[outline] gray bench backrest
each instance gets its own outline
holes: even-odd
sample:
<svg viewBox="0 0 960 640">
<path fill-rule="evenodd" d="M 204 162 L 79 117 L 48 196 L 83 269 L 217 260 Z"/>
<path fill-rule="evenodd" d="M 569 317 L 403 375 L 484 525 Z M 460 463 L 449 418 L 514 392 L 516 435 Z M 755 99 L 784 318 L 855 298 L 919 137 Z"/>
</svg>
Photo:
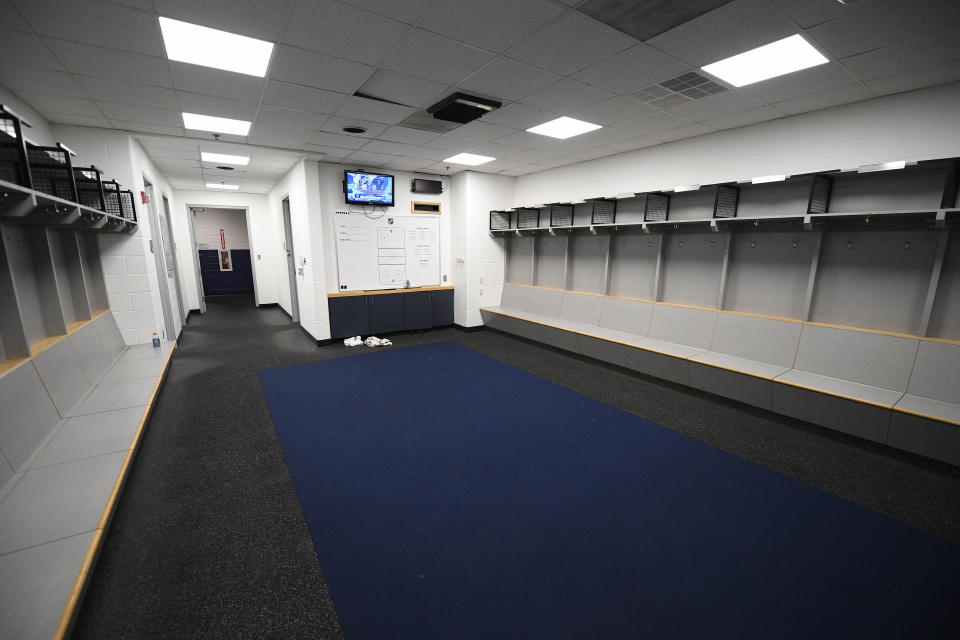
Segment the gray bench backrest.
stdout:
<svg viewBox="0 0 960 640">
<path fill-rule="evenodd" d="M 951 403 L 960 404 L 960 345 L 956 345 L 929 341 L 920 341 L 919 348 L 907 392 L 911 394 Z"/>
<path fill-rule="evenodd" d="M 605 328 L 645 337 L 649 328 L 650 319 L 654 305 L 646 302 L 613 298 L 605 298 L 603 304 L 599 325 Z"/>
<path fill-rule="evenodd" d="M 568 293 L 564 293 L 561 315 L 561 319 L 597 326 L 599 323 L 604 300 L 603 296 L 585 294 L 581 293 Z"/>
<path fill-rule="evenodd" d="M 3 409 L 3 427 L 0 431 L 0 449 L 3 455 L 0 459 L 0 469 L 0 488 L 8 480 L 12 472 L 17 471 L 59 422 L 60 417 L 32 362 L 26 362 L 0 377 L 0 405 Z"/>
<path fill-rule="evenodd" d="M 507 309 L 511 309 L 519 311 L 527 311 L 529 307 L 532 289 L 531 287 L 511 284 L 504 284 L 500 306 Z"/>
<path fill-rule="evenodd" d="M 658 304 L 653 311 L 648 337 L 706 350 L 709 348 L 717 317 L 717 312 Z"/>
<path fill-rule="evenodd" d="M 564 291 L 539 288 L 532 288 L 531 292 L 530 305 L 528 310 L 533 313 L 536 313 L 555 318 L 559 318 L 563 302 Z"/>
<path fill-rule="evenodd" d="M 905 391 L 918 348 L 918 340 L 861 331 L 804 325 L 794 368 L 813 373 L 897 391 Z"/>
<path fill-rule="evenodd" d="M 710 350 L 716 352 L 791 368 L 792 369 L 803 324 L 797 323 L 725 313 L 719 313 Z"/>
</svg>

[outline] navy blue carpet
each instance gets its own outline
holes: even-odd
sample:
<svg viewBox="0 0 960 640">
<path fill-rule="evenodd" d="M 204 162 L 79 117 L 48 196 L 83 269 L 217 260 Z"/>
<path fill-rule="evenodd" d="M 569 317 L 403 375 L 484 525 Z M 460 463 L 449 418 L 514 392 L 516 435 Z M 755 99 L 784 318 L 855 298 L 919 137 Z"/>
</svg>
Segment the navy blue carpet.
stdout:
<svg viewBox="0 0 960 640">
<path fill-rule="evenodd" d="M 444 342 L 261 371 L 260 377 L 283 451 L 346 637 L 351 640 L 549 638 L 960 638 L 960 549 L 951 543 L 459 346 Z"/>
</svg>

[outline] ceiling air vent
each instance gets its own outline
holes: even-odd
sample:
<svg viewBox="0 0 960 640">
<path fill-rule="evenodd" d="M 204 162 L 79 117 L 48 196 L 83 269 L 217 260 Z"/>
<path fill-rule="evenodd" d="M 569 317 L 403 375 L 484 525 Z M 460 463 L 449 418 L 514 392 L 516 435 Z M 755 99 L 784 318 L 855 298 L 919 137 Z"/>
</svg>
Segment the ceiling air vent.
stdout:
<svg viewBox="0 0 960 640">
<path fill-rule="evenodd" d="M 663 109 L 668 109 L 690 101 L 695 100 L 726 91 L 726 87 L 706 77 L 695 72 L 688 72 L 663 82 L 643 88 L 629 95 L 646 104 Z"/>
<path fill-rule="evenodd" d="M 469 123 L 502 106 L 501 102 L 457 92 L 426 109 L 436 119 L 463 124 Z"/>
</svg>

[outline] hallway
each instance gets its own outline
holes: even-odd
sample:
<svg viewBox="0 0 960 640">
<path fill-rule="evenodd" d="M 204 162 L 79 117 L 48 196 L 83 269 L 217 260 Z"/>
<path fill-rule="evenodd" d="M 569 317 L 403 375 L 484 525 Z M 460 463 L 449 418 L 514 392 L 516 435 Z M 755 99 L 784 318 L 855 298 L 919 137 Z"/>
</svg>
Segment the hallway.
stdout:
<svg viewBox="0 0 960 640">
<path fill-rule="evenodd" d="M 256 309 L 249 294 L 208 297 L 208 313 L 190 317 L 123 493 L 79 615 L 74 638 L 341 638 L 336 613 L 293 489 L 256 372 L 262 369 L 360 353 L 367 347 L 347 348 L 338 342 L 318 349 L 279 307 Z M 492 331 L 464 332 L 450 328 L 415 334 L 392 334 L 394 348 L 442 340 L 455 342 L 810 484 L 954 541 L 960 541 L 960 474 L 956 469 L 839 434 Z"/>
</svg>

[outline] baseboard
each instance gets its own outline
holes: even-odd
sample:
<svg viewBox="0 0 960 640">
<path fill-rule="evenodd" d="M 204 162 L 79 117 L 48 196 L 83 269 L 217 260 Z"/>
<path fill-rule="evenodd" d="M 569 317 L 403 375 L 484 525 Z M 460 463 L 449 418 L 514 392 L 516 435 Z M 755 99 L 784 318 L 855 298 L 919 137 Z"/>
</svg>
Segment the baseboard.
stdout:
<svg viewBox="0 0 960 640">
<path fill-rule="evenodd" d="M 279 305 L 278 303 L 274 302 L 272 303 L 262 303 L 257 305 L 258 308 L 267 308 L 278 307 Z"/>
<path fill-rule="evenodd" d="M 455 323 L 453 326 L 454 328 L 463 332 L 470 333 L 484 330 L 487 328 L 483 325 L 478 325 L 469 327 L 460 325 Z"/>
</svg>

